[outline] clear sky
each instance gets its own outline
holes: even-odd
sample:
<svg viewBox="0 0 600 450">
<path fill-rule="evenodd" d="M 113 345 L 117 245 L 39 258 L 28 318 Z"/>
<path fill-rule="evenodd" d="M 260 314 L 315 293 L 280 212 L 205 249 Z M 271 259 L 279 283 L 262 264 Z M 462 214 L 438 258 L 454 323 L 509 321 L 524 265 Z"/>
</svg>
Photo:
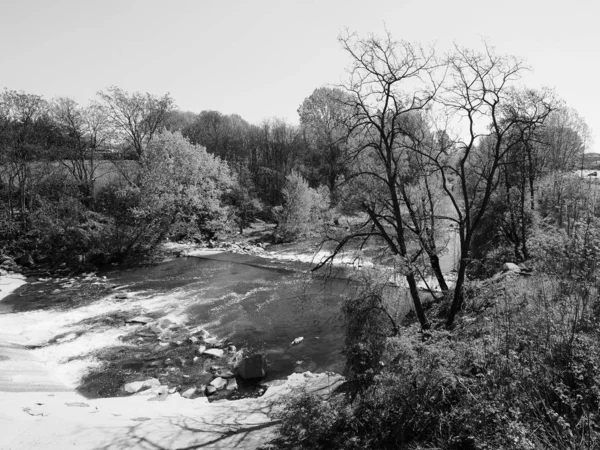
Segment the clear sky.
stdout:
<svg viewBox="0 0 600 450">
<path fill-rule="evenodd" d="M 254 124 L 267 117 L 280 117 L 296 123 L 298 106 L 316 87 L 339 82 L 349 61 L 336 40 L 345 27 L 364 35 L 370 32 L 382 33 L 385 25 L 395 38 L 426 43 L 436 42 L 442 50 L 455 43 L 476 47 L 484 37 L 500 52 L 523 57 L 535 71 L 526 80 L 533 87 L 549 86 L 583 117 L 592 130 L 595 143 L 591 150 L 600 151 L 599 71 L 600 61 L 600 5 L 591 0 L 506 0 L 500 1 L 466 0 L 398 0 L 380 1 L 334 0 L 330 1 L 292 0 L 0 0 L 0 87 L 39 94 L 45 97 L 69 96 L 84 104 L 99 90 L 114 84 L 126 90 L 163 94 L 170 91 L 180 109 L 198 112 L 205 109 L 238 114 Z"/>
</svg>

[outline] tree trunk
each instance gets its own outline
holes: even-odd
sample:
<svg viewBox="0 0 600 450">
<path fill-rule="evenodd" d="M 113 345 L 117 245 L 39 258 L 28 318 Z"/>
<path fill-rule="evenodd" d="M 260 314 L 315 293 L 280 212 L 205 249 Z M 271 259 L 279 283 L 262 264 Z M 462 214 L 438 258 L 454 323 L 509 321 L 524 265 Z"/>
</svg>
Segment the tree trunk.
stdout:
<svg viewBox="0 0 600 450">
<path fill-rule="evenodd" d="M 454 294 L 450 310 L 447 317 L 446 326 L 447 328 L 451 328 L 453 324 L 456 315 L 462 306 L 463 299 L 463 295 L 462 291 L 464 283 L 466 273 L 467 259 L 463 256 L 467 254 L 464 250 L 465 246 L 461 244 L 461 258 L 458 271 L 456 285 L 455 284 Z"/>
<path fill-rule="evenodd" d="M 411 295 L 415 309 L 416 314 L 420 323 L 422 329 L 426 330 L 430 329 L 430 324 L 426 316 L 420 300 L 420 298 L 417 286 L 415 279 L 414 274 L 410 273 L 405 276 L 409 286 L 409 291 Z"/>
<path fill-rule="evenodd" d="M 430 260 L 430 264 L 438 282 L 440 289 L 445 295 L 448 291 L 448 287 L 443 274 L 440 264 L 438 255 L 434 253 L 427 253 Z"/>
</svg>

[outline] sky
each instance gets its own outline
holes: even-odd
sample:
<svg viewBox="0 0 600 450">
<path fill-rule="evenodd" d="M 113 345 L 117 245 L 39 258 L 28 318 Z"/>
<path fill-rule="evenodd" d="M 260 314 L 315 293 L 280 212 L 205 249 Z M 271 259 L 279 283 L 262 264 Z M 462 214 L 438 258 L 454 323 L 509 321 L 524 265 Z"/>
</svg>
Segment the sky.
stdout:
<svg viewBox="0 0 600 450">
<path fill-rule="evenodd" d="M 507 0 L 492 2 L 477 0 L 372 0 L 368 1 L 344 0 L 168 0 L 0 0 L 0 87 L 41 95 L 48 99 L 66 95 L 85 105 L 101 89 L 114 85 L 131 92 L 170 93 L 179 108 L 187 111 L 217 110 L 226 114 L 236 113 L 256 125 L 266 118 L 277 117 L 298 123 L 298 106 L 319 86 L 339 84 L 350 61 L 338 42 L 338 36 L 346 29 L 364 36 L 389 30 L 395 39 L 436 45 L 442 52 L 455 44 L 476 48 L 484 39 L 502 53 L 522 57 L 532 70 L 523 81 L 532 87 L 550 87 L 585 119 L 592 132 L 593 142 L 586 151 L 600 151 L 600 92 L 598 88 L 600 59 L 600 7 L 590 0 Z"/>
</svg>

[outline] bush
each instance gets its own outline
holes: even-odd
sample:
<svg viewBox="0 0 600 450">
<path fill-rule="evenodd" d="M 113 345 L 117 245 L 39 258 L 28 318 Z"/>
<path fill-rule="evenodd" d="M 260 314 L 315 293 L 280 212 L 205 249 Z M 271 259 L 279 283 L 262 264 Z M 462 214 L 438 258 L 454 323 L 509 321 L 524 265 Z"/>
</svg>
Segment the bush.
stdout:
<svg viewBox="0 0 600 450">
<path fill-rule="evenodd" d="M 424 336 L 414 328 L 403 328 L 401 335 L 387 339 L 381 359 L 384 366 L 355 400 L 339 397 L 333 407 L 324 407 L 315 399 L 290 402 L 281 433 L 291 448 L 317 448 L 325 442 L 332 449 L 361 448 L 366 449 L 407 448 L 468 450 L 473 449 L 594 449 L 600 447 L 600 354 L 597 350 L 600 336 L 597 287 L 588 285 L 583 290 L 578 280 L 541 277 L 515 279 L 495 289 L 479 295 L 488 295 L 494 307 L 459 324 L 455 331 L 434 331 Z M 310 441 L 297 439 L 310 434 Z"/>
<path fill-rule="evenodd" d="M 330 196 L 327 187 L 322 186 L 317 189 L 310 188 L 307 181 L 297 172 L 294 171 L 286 177 L 286 182 L 282 192 L 284 199 L 284 206 L 274 208 L 274 214 L 278 223 L 278 227 L 276 231 L 276 240 L 280 242 L 285 242 L 292 241 L 307 233 L 311 230 L 315 230 L 324 219 L 330 205 Z"/>
</svg>

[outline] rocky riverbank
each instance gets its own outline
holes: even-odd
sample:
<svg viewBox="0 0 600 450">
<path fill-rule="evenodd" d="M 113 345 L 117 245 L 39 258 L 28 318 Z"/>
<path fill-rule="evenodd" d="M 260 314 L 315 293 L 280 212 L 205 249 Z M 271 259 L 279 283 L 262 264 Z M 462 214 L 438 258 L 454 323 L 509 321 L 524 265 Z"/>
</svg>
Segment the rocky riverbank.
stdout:
<svg viewBox="0 0 600 450">
<path fill-rule="evenodd" d="M 203 327 L 184 321 L 178 296 L 150 298 L 139 292 L 128 291 L 127 286 L 117 286 L 98 275 L 88 273 L 72 277 L 29 278 L 28 285 L 22 275 L 6 274 L 0 277 L 1 293 L 5 298 L 0 304 L 13 312 L 1 315 L 0 339 L 19 351 L 0 356 L 0 426 L 4 431 L 0 438 L 0 448 L 128 448 L 206 446 L 213 448 L 256 448 L 271 439 L 277 422 L 274 414 L 294 389 L 315 389 L 327 394 L 340 382 L 341 376 L 332 374 L 294 374 L 286 380 L 252 383 L 254 391 L 243 393 L 252 397 L 233 401 L 222 400 L 227 397 L 233 398 L 245 389 L 244 380 L 264 373 L 264 361 L 261 356 L 246 360 L 242 351 L 208 333 Z M 38 386 L 65 386 L 46 392 L 30 392 L 30 385 L 19 385 L 15 380 L 28 376 L 23 372 L 34 366 L 40 368 L 36 376 L 46 376 L 48 382 Z"/>
</svg>

